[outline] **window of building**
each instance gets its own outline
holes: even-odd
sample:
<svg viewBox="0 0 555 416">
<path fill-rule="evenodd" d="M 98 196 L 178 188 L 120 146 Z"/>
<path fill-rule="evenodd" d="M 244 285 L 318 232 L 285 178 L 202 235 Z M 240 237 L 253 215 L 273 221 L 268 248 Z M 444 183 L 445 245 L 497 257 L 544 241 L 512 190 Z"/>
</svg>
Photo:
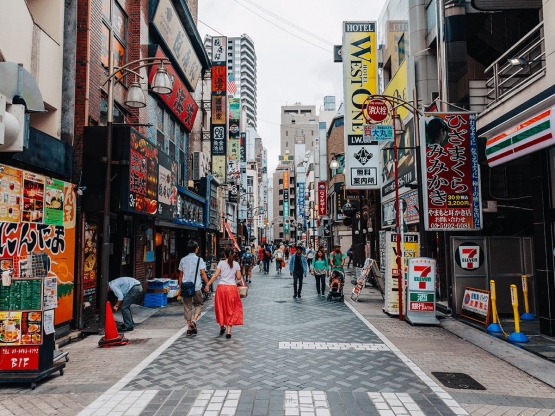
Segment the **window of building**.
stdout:
<svg viewBox="0 0 555 416">
<path fill-rule="evenodd" d="M 281 233 L 280 231 L 279 236 L 281 239 L 284 237 L 284 233 L 282 232 Z"/>
<path fill-rule="evenodd" d="M 405 58 L 405 35 L 403 34 L 399 40 L 398 45 L 399 63 L 403 62 Z"/>
<path fill-rule="evenodd" d="M 282 206 L 283 206 L 283 200 L 279 200 L 279 205 Z"/>
<path fill-rule="evenodd" d="M 286 129 L 286 136 L 288 136 L 288 131 Z"/>
<path fill-rule="evenodd" d="M 233 48 L 233 46 L 228 46 L 228 50 L 232 50 Z"/>
<path fill-rule="evenodd" d="M 283 189 L 279 189 L 279 190 L 278 194 L 281 195 L 283 194 Z"/>
<path fill-rule="evenodd" d="M 278 215 L 281 216 L 283 216 L 283 211 L 278 211 Z"/>
<path fill-rule="evenodd" d="M 284 143 L 286 144 L 286 147 L 288 147 L 288 142 Z"/>
<path fill-rule="evenodd" d="M 233 70 L 233 67 L 232 66 L 228 66 L 228 70 Z"/>
<path fill-rule="evenodd" d="M 279 179 L 279 182 L 278 182 L 281 186 L 283 183 L 283 179 Z"/>
<path fill-rule="evenodd" d="M 112 49 L 115 53 L 113 54 L 114 60 L 114 66 L 124 66 L 126 62 L 127 37 L 128 21 L 127 16 L 119 5 L 114 0 L 102 0 L 102 7 L 103 24 L 102 29 L 102 49 L 101 62 L 107 69 L 109 66 L 110 36 L 113 35 L 113 42 Z"/>
</svg>

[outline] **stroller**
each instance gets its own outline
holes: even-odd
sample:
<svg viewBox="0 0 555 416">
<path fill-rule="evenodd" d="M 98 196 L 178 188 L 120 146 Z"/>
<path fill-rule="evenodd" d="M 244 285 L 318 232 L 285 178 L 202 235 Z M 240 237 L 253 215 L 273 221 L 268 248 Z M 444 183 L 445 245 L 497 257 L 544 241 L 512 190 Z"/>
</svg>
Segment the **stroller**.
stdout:
<svg viewBox="0 0 555 416">
<path fill-rule="evenodd" d="M 329 292 L 327 298 L 328 301 L 332 301 L 332 298 L 340 297 L 340 301 L 344 301 L 343 289 L 345 281 L 344 275 L 341 271 L 333 270 L 329 282 Z"/>
</svg>

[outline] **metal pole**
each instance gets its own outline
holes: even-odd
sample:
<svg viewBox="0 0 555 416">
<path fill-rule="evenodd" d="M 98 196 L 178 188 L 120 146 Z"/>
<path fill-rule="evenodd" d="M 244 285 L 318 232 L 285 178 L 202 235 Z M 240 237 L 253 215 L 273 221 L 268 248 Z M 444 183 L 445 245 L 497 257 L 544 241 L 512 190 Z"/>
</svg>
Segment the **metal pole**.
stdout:
<svg viewBox="0 0 555 416">
<path fill-rule="evenodd" d="M 109 280 L 109 259 L 111 250 L 110 237 L 110 216 L 111 178 L 112 147 L 113 133 L 113 117 L 114 99 L 113 95 L 114 81 L 113 76 L 109 81 L 108 85 L 107 110 L 107 129 L 105 166 L 105 182 L 104 205 L 102 235 L 101 270 L 99 290 L 99 301 L 100 305 L 99 316 L 99 334 L 104 334 L 104 327 L 106 315 L 105 311 L 105 307 L 107 300 L 107 288 Z M 114 69 L 112 45 L 112 37 L 110 37 L 109 74 L 112 74 Z"/>
<path fill-rule="evenodd" d="M 357 259 L 359 267 L 363 267 L 365 259 L 365 253 L 366 235 L 364 231 L 366 230 L 364 225 L 363 206 L 363 197 L 362 192 L 364 191 L 359 191 L 359 203 L 360 223 L 359 221 L 360 227 L 360 234 L 361 248 L 359 251 L 359 255 Z"/>
<path fill-rule="evenodd" d="M 427 244 L 425 226 L 424 215 L 425 215 L 423 198 L 424 186 L 427 186 L 423 182 L 422 161 L 419 122 L 419 115 L 417 111 L 418 105 L 417 92 L 415 87 L 413 90 L 413 109 L 414 131 L 416 154 L 417 175 L 418 181 L 419 226 L 420 236 L 420 256 L 427 257 Z"/>
<path fill-rule="evenodd" d="M 396 228 L 396 247 L 397 245 L 396 259 L 398 279 L 398 304 L 399 320 L 403 320 L 402 303 L 403 305 L 403 277 L 401 259 L 401 246 L 400 233 L 399 233 L 401 224 L 400 221 L 399 196 L 398 158 L 398 151 L 396 129 L 395 123 L 396 117 L 396 111 L 394 103 L 392 103 L 392 116 L 393 124 L 394 146 L 394 164 L 395 186 L 395 206 Z"/>
</svg>

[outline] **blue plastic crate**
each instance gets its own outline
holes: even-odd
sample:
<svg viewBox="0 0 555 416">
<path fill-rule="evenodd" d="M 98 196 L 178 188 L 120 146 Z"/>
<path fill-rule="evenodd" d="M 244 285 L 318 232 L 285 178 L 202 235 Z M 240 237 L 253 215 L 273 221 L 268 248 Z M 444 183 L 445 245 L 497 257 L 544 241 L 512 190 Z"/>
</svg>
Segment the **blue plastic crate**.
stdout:
<svg viewBox="0 0 555 416">
<path fill-rule="evenodd" d="M 164 288 L 168 287 L 170 283 L 170 279 L 154 279 L 148 281 L 148 289 L 151 289 Z"/>
<path fill-rule="evenodd" d="M 167 305 L 167 294 L 165 293 L 148 293 L 144 295 L 144 306 L 147 307 L 162 307 Z"/>
</svg>

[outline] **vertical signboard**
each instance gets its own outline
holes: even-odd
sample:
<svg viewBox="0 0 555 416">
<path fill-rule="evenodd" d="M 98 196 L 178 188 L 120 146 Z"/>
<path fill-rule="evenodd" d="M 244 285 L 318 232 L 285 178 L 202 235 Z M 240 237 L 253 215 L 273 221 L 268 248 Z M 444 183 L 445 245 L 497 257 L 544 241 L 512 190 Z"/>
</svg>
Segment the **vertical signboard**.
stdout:
<svg viewBox="0 0 555 416">
<path fill-rule="evenodd" d="M 327 214 L 327 190 L 326 183 L 325 181 L 321 181 L 319 182 L 318 183 L 318 215 L 321 216 L 326 216 Z"/>
<path fill-rule="evenodd" d="M 431 258 L 418 257 L 408 259 L 408 279 L 407 294 L 408 302 L 405 303 L 405 319 L 413 324 L 440 324 L 436 318 L 435 313 L 435 297 L 436 261 Z"/>
<path fill-rule="evenodd" d="M 423 163 L 424 200 L 425 226 L 427 230 L 455 231 L 468 230 L 477 230 L 482 228 L 482 218 L 476 128 L 476 115 L 472 113 L 425 113 L 426 145 L 421 147 Z"/>
<path fill-rule="evenodd" d="M 153 17 L 152 22 L 174 57 L 193 90 L 195 90 L 201 71 L 201 65 L 199 60 L 190 41 L 186 31 L 182 25 L 181 20 L 175 10 L 171 0 L 160 0 Z"/>
<path fill-rule="evenodd" d="M 212 173 L 217 180 L 222 184 L 226 182 L 227 165 L 226 161 L 227 149 L 227 108 L 226 91 L 227 87 L 226 76 L 226 53 L 227 37 L 212 37 L 212 45 L 211 92 L 211 98 L 212 102 L 211 111 L 211 125 Z"/>
<path fill-rule="evenodd" d="M 239 164 L 240 174 L 240 188 L 242 193 L 245 194 L 246 192 L 246 187 L 248 179 L 247 174 L 246 151 L 246 132 L 240 132 L 240 160 Z M 239 203 L 239 211 L 238 216 L 239 220 L 246 220 L 248 216 L 248 206 Z"/>
<path fill-rule="evenodd" d="M 364 142 L 363 133 L 363 126 L 365 122 L 362 112 L 363 105 L 368 96 L 377 93 L 377 57 L 376 26 L 375 22 L 343 22 L 343 42 L 342 51 L 344 79 L 345 127 L 345 183 L 347 189 L 379 189 L 380 185 L 379 166 L 380 156 L 379 143 L 375 141 Z"/>
<path fill-rule="evenodd" d="M 284 236 L 289 233 L 289 225 L 287 221 L 288 216 L 289 212 L 289 173 L 286 169 L 283 173 L 283 218 Z"/>
</svg>

